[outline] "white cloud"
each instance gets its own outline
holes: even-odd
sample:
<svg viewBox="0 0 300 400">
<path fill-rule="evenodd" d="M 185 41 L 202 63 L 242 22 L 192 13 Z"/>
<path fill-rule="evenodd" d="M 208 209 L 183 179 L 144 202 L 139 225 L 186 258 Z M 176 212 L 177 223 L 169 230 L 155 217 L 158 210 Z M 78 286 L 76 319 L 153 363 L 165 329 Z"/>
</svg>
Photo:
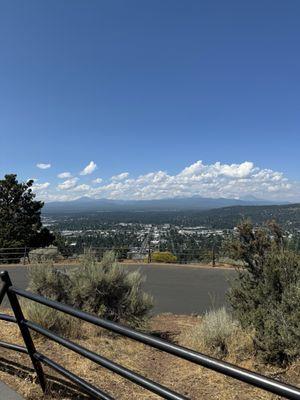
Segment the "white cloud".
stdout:
<svg viewBox="0 0 300 400">
<path fill-rule="evenodd" d="M 246 177 L 250 174 L 254 167 L 253 162 L 246 161 L 240 164 L 230 164 L 232 165 L 225 164 L 221 164 L 219 161 L 214 164 L 210 165 L 204 165 L 201 160 L 196 162 L 190 166 L 185 168 L 180 174 L 182 176 L 196 176 L 201 177 L 225 176 L 231 178 L 241 178 Z"/>
<path fill-rule="evenodd" d="M 185 168 L 177 174 L 171 175 L 164 171 L 151 172 L 133 179 L 125 179 L 129 176 L 121 174 L 112 177 L 112 182 L 106 185 L 91 190 L 89 196 L 121 199 L 156 199 L 178 197 L 192 197 L 190 196 L 237 198 L 252 194 L 258 198 L 273 199 L 293 199 L 300 198 L 300 183 L 290 183 L 282 173 L 268 169 L 261 169 L 255 166 L 252 162 L 248 161 L 238 164 L 223 164 L 219 162 L 206 165 L 202 161 L 198 161 Z M 122 179 L 118 178 L 122 175 Z"/>
<path fill-rule="evenodd" d="M 101 178 L 97 178 L 93 180 L 92 183 L 94 184 L 98 184 L 102 183 L 103 179 Z"/>
<path fill-rule="evenodd" d="M 274 200 L 300 201 L 300 183 L 289 180 L 283 173 L 269 169 L 263 169 L 256 166 L 251 161 L 246 161 L 239 164 L 227 164 L 219 162 L 211 164 L 205 164 L 201 161 L 197 161 L 175 174 L 170 174 L 165 171 L 154 171 L 131 179 L 127 171 L 112 177 L 110 183 L 100 186 L 101 178 L 94 179 L 92 183 L 97 186 L 82 184 L 78 186 L 78 178 L 69 178 L 57 186 L 58 192 L 48 193 L 48 199 L 74 199 L 84 195 L 94 198 L 127 199 L 157 199 L 177 197 L 189 197 L 193 196 L 212 197 L 238 198 L 250 195 L 260 198 Z"/>
<path fill-rule="evenodd" d="M 80 184 L 82 185 L 75 186 L 72 190 L 72 191 L 81 192 L 85 192 L 89 190 L 90 188 L 90 186 L 86 184 Z"/>
<path fill-rule="evenodd" d="M 121 173 L 117 175 L 112 176 L 111 179 L 113 181 L 121 181 L 125 179 L 129 176 L 129 173 L 128 172 L 124 172 L 122 173 Z"/>
<path fill-rule="evenodd" d="M 56 176 L 61 179 L 71 178 L 71 176 L 72 176 L 70 172 L 63 172 L 61 173 L 60 173 Z"/>
<path fill-rule="evenodd" d="M 36 164 L 36 167 L 40 169 L 48 169 L 52 166 L 51 165 L 50 163 L 40 163 Z"/>
<path fill-rule="evenodd" d="M 75 177 L 67 180 L 58 185 L 57 188 L 60 190 L 68 190 L 74 188 L 76 185 L 78 180 L 79 179 Z"/>
<path fill-rule="evenodd" d="M 97 168 L 96 162 L 95 164 L 94 161 L 91 161 L 80 173 L 80 175 L 87 175 L 93 173 Z"/>
<path fill-rule="evenodd" d="M 246 161 L 241 164 L 221 165 L 220 163 L 216 163 L 216 168 L 218 168 L 221 174 L 222 174 L 230 178 L 244 178 L 248 177 L 251 173 L 253 169 L 254 166 L 252 162 L 250 162 Z"/>
<path fill-rule="evenodd" d="M 50 185 L 49 181 L 44 183 L 39 183 L 41 184 L 35 183 L 33 184 L 32 189 L 34 191 L 39 191 L 47 189 Z"/>
</svg>

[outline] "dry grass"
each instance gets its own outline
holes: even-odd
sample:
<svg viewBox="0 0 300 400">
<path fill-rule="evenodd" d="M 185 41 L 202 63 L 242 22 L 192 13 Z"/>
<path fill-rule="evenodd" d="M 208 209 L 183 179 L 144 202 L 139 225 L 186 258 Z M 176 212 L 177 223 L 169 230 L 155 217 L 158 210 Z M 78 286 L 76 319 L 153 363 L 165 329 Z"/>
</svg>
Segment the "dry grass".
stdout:
<svg viewBox="0 0 300 400">
<path fill-rule="evenodd" d="M 153 349 L 128 339 L 109 335 L 104 331 L 83 323 L 81 340 L 76 338 L 76 342 L 94 351 L 179 392 L 192 399 L 249 400 L 254 398 L 264 400 L 277 398 L 247 385 Z M 86 360 L 68 350 L 49 341 L 39 339 L 34 341 L 38 350 L 62 365 L 109 393 L 114 397 L 122 400 L 129 399 L 159 399 L 157 396 Z M 51 393 L 47 396 L 43 396 L 38 385 L 34 381 L 34 375 L 27 356 L 10 351 L 1 349 L 0 364 L 0 379 L 16 389 L 28 400 L 87 399 L 64 379 L 58 376 L 52 371 L 45 368 L 51 383 Z M 169 340 L 181 343 L 183 332 L 192 330 L 195 325 L 199 324 L 199 318 L 166 314 L 152 318 L 151 323 L 152 332 Z M 290 382 L 299 385 L 300 381 L 300 363 L 296 363 L 288 370 L 270 369 L 266 370 L 264 366 L 255 363 L 253 355 L 245 358 L 243 352 L 243 357 L 233 355 L 234 359 L 244 358 L 239 363 L 244 367 L 257 370 Z M 0 340 L 17 342 L 23 344 L 15 325 L 0 321 Z M 239 346 L 232 339 L 231 350 Z M 236 339 L 239 345 L 241 340 Z"/>
<path fill-rule="evenodd" d="M 218 358 L 223 358 L 229 355 L 237 360 L 237 362 L 250 358 L 254 353 L 253 340 L 252 335 L 242 330 L 238 321 L 234 320 L 224 307 L 219 309 L 208 312 L 203 317 L 199 318 L 199 322 L 190 329 L 184 331 L 180 337 L 180 341 L 184 346 L 206 353 Z"/>
<path fill-rule="evenodd" d="M 66 314 L 51 308 L 35 302 L 29 301 L 25 299 L 21 303 L 24 314 L 27 319 L 34 322 L 55 333 L 66 336 L 70 338 L 79 338 L 81 335 L 81 323 L 75 318 Z M 31 333 L 35 336 L 39 335 L 34 332 Z"/>
</svg>

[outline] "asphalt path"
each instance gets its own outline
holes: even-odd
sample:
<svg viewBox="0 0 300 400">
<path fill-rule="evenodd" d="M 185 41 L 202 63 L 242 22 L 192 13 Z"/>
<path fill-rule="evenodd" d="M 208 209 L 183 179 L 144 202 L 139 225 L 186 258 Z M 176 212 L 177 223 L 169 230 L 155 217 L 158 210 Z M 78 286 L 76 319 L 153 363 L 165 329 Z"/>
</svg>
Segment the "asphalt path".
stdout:
<svg viewBox="0 0 300 400">
<path fill-rule="evenodd" d="M 199 268 L 188 266 L 136 265 L 123 265 L 130 270 L 140 270 L 142 274 L 147 278 L 143 285 L 145 290 L 153 296 L 154 300 L 153 314 L 165 313 L 184 314 L 201 314 L 211 309 L 216 309 L 226 304 L 226 292 L 234 275 L 234 271 L 226 269 L 212 268 Z M 28 284 L 27 268 L 22 266 L 8 268 L 9 273 L 14 286 L 25 289 Z M 7 299 L 4 299 L 4 305 L 8 306 Z"/>
</svg>

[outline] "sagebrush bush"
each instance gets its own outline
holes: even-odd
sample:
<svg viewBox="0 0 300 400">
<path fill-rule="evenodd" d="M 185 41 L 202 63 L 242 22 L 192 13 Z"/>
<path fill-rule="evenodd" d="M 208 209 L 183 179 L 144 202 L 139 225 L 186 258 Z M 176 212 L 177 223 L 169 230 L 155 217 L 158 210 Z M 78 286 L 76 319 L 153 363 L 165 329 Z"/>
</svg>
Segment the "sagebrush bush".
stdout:
<svg viewBox="0 0 300 400">
<path fill-rule="evenodd" d="M 112 252 L 105 253 L 103 259 L 99 263 L 91 252 L 87 252 L 81 259 L 81 264 L 78 268 L 66 271 L 57 270 L 50 262 L 35 265 L 29 268 L 29 289 L 43 296 L 53 299 L 113 321 L 125 323 L 135 327 L 143 326 L 153 305 L 152 298 L 142 290 L 143 278 L 139 272 L 130 272 L 116 262 L 115 254 Z M 51 315 L 53 327 L 59 326 L 59 321 L 61 317 L 61 313 Z M 31 317 L 39 318 L 39 310 L 34 309 L 31 313 Z M 57 315 L 58 320 L 56 324 L 54 320 Z"/>
<path fill-rule="evenodd" d="M 69 273 L 56 269 L 50 260 L 40 263 L 32 265 L 28 268 L 29 286 L 29 290 L 33 292 L 59 302 L 69 303 L 69 298 L 71 286 L 71 281 Z"/>
<path fill-rule="evenodd" d="M 92 253 L 89 253 L 83 257 L 81 266 L 71 277 L 70 302 L 76 307 L 113 321 L 127 323 L 133 326 L 143 325 L 153 303 L 151 297 L 142 290 L 143 278 L 139 272 L 129 272 L 122 266 L 117 263 L 114 252 L 105 253 L 101 262 L 97 262 Z"/>
<path fill-rule="evenodd" d="M 30 251 L 29 254 L 29 258 L 32 263 L 40 263 L 46 261 L 53 261 L 57 259 L 59 254 L 58 249 L 58 248 L 52 245 L 51 246 L 43 248 L 38 248 Z"/>
<path fill-rule="evenodd" d="M 28 268 L 29 284 L 29 290 L 33 292 L 51 299 L 57 301 L 69 304 L 69 297 L 71 282 L 68 274 L 56 269 L 51 261 L 49 260 L 33 265 Z M 22 305 L 26 318 L 44 327 L 64 336 L 79 336 L 81 322 L 78 320 L 74 320 L 74 318 L 38 303 L 24 300 Z"/>
<path fill-rule="evenodd" d="M 69 337 L 80 337 L 81 327 L 81 321 L 61 312 L 35 302 L 22 301 L 22 309 L 24 310 L 24 314 L 27 319 L 36 323 L 58 334 Z"/>
<path fill-rule="evenodd" d="M 241 323 L 244 328 L 255 330 L 255 347 L 260 358 L 266 362 L 285 365 L 300 357 L 300 258 L 298 254 L 285 249 L 284 245 L 283 236 L 278 227 L 272 223 L 269 228 L 259 229 L 254 229 L 251 223 L 247 221 L 239 226 L 239 237 L 235 252 L 245 261 L 245 268 L 239 271 L 238 276 L 232 284 L 228 297 L 235 316 Z"/>
<path fill-rule="evenodd" d="M 177 261 L 177 257 L 170 252 L 166 251 L 164 252 L 154 252 L 151 256 L 151 261 L 154 262 L 170 263 L 174 263 Z"/>
<path fill-rule="evenodd" d="M 218 357 L 223 357 L 227 355 L 229 346 L 232 341 L 234 336 L 243 335 L 240 325 L 237 321 L 233 319 L 232 315 L 228 313 L 224 307 L 219 309 L 208 312 L 204 315 L 200 322 L 191 329 L 188 329 L 182 336 L 182 340 L 185 345 L 199 351 L 206 352 Z"/>
</svg>

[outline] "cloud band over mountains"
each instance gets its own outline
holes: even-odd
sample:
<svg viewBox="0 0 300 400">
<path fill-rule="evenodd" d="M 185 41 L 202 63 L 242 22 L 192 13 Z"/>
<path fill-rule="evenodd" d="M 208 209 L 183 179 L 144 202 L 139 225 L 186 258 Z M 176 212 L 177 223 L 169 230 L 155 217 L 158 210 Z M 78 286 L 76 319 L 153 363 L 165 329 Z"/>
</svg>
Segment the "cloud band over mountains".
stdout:
<svg viewBox="0 0 300 400">
<path fill-rule="evenodd" d="M 136 177 L 131 177 L 128 172 L 119 173 L 107 180 L 99 178 L 87 181 L 88 177 L 82 175 L 88 175 L 95 171 L 97 167 L 92 161 L 77 177 L 71 178 L 63 182 L 58 182 L 46 187 L 34 185 L 39 197 L 47 201 L 62 200 L 72 200 L 84 196 L 95 198 L 122 199 L 127 200 L 132 199 L 143 200 L 196 196 L 219 198 L 242 198 L 249 195 L 265 199 L 275 200 L 300 201 L 300 183 L 289 180 L 283 173 L 267 169 L 261 169 L 249 161 L 238 164 L 223 164 L 219 162 L 212 164 L 205 164 L 201 161 L 197 161 L 178 173 L 173 175 L 161 170 Z"/>
</svg>

